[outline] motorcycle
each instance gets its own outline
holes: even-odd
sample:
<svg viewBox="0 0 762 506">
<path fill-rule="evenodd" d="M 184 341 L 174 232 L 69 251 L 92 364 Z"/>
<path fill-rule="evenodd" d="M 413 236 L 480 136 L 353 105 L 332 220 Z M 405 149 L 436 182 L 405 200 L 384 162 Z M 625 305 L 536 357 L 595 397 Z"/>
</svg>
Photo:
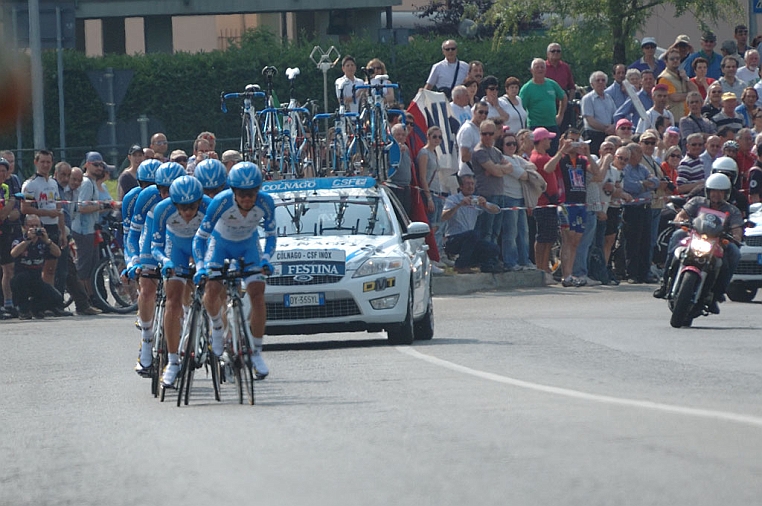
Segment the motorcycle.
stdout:
<svg viewBox="0 0 762 506">
<path fill-rule="evenodd" d="M 673 328 L 690 327 L 695 317 L 710 315 L 709 307 L 713 299 L 713 288 L 722 264 L 724 250 L 723 246 L 730 242 L 738 243 L 733 237 L 723 230 L 727 214 L 707 208 L 702 208 L 697 217 L 690 222 L 669 222 L 684 229 L 688 234 L 675 249 L 673 262 L 678 262 L 671 270 L 671 278 L 668 283 L 667 301 L 672 314 L 670 322 Z"/>
</svg>

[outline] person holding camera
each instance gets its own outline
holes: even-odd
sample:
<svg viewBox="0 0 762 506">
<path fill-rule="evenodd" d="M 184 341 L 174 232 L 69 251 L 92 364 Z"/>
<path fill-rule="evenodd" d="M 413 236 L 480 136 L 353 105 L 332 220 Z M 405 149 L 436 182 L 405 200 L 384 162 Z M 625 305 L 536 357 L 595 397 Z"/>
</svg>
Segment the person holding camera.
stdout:
<svg viewBox="0 0 762 506">
<path fill-rule="evenodd" d="M 50 311 L 56 316 L 71 316 L 72 314 L 63 310 L 63 297 L 51 284 L 44 282 L 42 276 L 44 263 L 49 256 L 57 258 L 61 255 L 61 250 L 57 244 L 51 240 L 38 215 L 30 214 L 25 217 L 22 229 L 22 236 L 14 241 L 11 250 L 11 255 L 15 260 L 14 276 L 11 281 L 14 301 L 19 311 L 19 319 L 28 320 L 34 317 L 40 319 L 45 318 L 44 311 Z"/>
<path fill-rule="evenodd" d="M 496 215 L 501 212 L 500 207 L 487 201 L 483 196 L 474 195 L 476 187 L 476 181 L 473 175 L 465 174 L 458 176 L 461 192 L 449 196 L 445 202 L 441 218 L 448 223 L 447 232 L 445 239 L 445 252 L 449 255 L 457 255 L 454 266 L 456 273 L 473 273 L 473 266 L 479 266 L 482 272 L 490 272 L 495 273 L 504 272 L 499 260 L 499 249 L 497 245 L 480 238 L 478 233 L 475 229 L 478 216 L 484 212 Z"/>
</svg>

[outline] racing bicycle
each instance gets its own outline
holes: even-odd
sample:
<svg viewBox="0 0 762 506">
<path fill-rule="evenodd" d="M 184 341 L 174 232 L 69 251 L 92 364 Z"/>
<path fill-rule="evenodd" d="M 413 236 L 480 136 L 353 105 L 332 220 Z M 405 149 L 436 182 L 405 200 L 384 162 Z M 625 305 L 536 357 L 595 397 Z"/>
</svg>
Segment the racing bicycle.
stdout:
<svg viewBox="0 0 762 506">
<path fill-rule="evenodd" d="M 122 237 L 121 228 L 121 222 L 109 213 L 105 218 L 105 225 L 96 225 L 96 240 L 100 259 L 93 272 L 91 281 L 93 289 L 93 303 L 103 311 L 121 314 L 128 314 L 134 312 L 137 307 L 138 292 L 134 284 L 122 282 L 121 273 L 126 267 L 123 250 L 118 238 Z"/>
<path fill-rule="evenodd" d="M 252 101 L 256 98 L 265 98 L 265 93 L 261 91 L 259 86 L 255 84 L 250 84 L 245 87 L 245 91 L 241 93 L 221 93 L 221 110 L 227 114 L 226 100 L 236 98 L 242 98 L 241 115 L 242 122 L 241 131 L 240 151 L 244 161 L 248 161 L 259 164 L 262 156 L 265 145 L 262 133 L 257 118 L 257 113 Z"/>
</svg>

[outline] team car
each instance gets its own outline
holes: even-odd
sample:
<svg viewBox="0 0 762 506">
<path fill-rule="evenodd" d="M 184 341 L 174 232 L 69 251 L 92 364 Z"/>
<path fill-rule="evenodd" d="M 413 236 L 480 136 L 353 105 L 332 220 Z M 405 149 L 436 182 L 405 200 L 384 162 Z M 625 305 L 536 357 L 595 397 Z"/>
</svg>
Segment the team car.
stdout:
<svg viewBox="0 0 762 506">
<path fill-rule="evenodd" d="M 323 178 L 272 181 L 262 184 L 262 191 L 272 196 L 276 205 L 277 249 L 271 261 L 274 271 L 268 278 L 265 292 L 268 335 L 360 331 L 379 332 L 385 329 L 390 344 L 411 344 L 414 339 L 429 340 L 434 334 L 433 301 L 431 295 L 431 267 L 425 242 L 430 227 L 424 222 L 411 222 L 391 190 L 370 177 L 327 177 Z"/>
<path fill-rule="evenodd" d="M 757 203 L 750 206 L 750 214 L 748 219 L 754 226 L 750 228 L 746 228 L 744 232 L 744 242 L 740 249 L 741 257 L 730 284 L 727 290 L 727 294 L 730 299 L 737 302 L 750 302 L 755 298 L 757 291 L 762 285 L 762 204 Z"/>
</svg>

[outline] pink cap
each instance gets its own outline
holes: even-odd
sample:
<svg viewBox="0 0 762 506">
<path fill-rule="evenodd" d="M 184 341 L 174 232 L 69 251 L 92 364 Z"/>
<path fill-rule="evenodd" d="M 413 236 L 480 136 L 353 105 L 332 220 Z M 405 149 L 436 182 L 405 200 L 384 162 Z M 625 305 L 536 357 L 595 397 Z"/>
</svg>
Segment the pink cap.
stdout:
<svg viewBox="0 0 762 506">
<path fill-rule="evenodd" d="M 542 140 L 555 138 L 557 134 L 553 132 L 548 131 L 545 127 L 537 127 L 533 132 L 533 136 L 534 142 L 542 141 Z"/>
</svg>

